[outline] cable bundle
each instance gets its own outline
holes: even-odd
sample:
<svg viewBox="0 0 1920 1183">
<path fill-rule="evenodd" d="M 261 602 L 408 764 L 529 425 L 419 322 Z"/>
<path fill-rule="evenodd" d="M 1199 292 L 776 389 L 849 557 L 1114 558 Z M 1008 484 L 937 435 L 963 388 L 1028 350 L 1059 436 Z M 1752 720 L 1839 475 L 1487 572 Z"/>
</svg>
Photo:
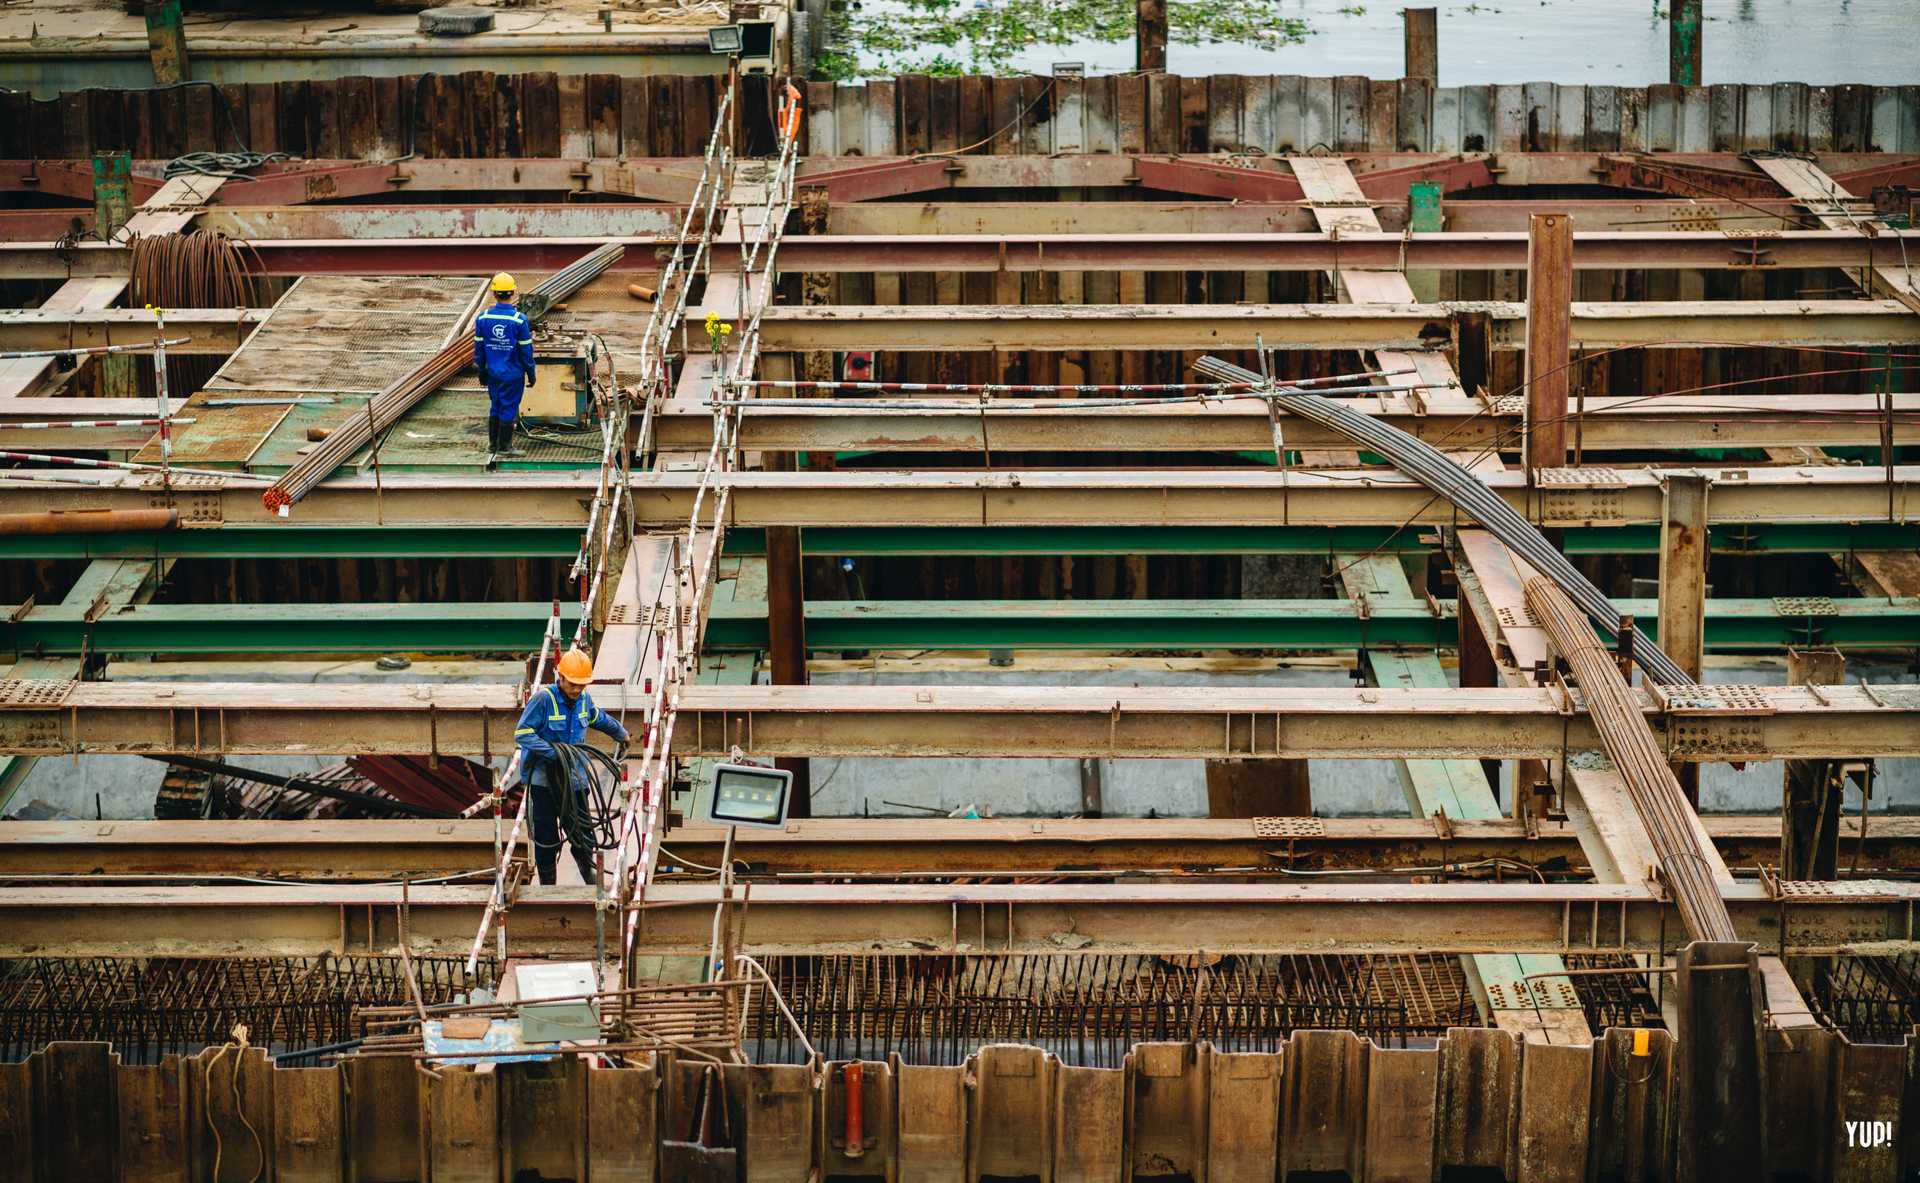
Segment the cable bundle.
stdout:
<svg viewBox="0 0 1920 1183">
<path fill-rule="evenodd" d="M 622 769 L 614 756 L 600 749 L 586 745 L 554 743 L 555 761 L 562 776 L 558 807 L 561 829 L 576 851 L 585 849 L 610 850 L 618 846 L 617 828 L 621 805 L 616 799 Z"/>
</svg>

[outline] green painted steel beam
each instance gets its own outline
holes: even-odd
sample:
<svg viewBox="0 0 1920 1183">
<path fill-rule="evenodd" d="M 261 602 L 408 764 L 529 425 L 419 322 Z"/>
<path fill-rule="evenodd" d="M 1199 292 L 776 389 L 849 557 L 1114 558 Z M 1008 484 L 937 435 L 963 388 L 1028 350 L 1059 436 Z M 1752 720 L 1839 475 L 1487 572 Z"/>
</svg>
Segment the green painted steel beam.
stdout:
<svg viewBox="0 0 1920 1183">
<path fill-rule="evenodd" d="M 1373 599 L 1364 617 L 1350 600 L 817 601 L 806 604 L 808 645 L 815 651 L 870 649 L 1333 650 L 1444 649 L 1455 645 L 1455 604 L 1394 597 Z M 82 652 L 229 653 L 399 652 L 518 652 L 536 647 L 552 608 L 548 602 L 474 604 L 132 605 L 87 622 L 84 603 L 34 608 L 4 626 L 0 647 L 16 657 L 77 655 Z M 1920 599 L 1710 599 L 1707 610 L 1707 648 L 1719 652 L 1775 652 L 1790 646 L 1830 645 L 1845 649 L 1920 649 Z M 716 601 L 706 640 L 710 651 L 760 651 L 767 646 L 766 605 L 757 599 Z M 1655 601 L 1625 600 L 1618 603 L 1657 642 Z M 561 604 L 562 626 L 570 631 L 579 619 L 579 604 Z"/>
<path fill-rule="evenodd" d="M 579 548 L 579 530 L 555 527 L 376 527 L 231 526 L 153 531 L 0 536 L 0 560 L 124 558 L 510 558 L 573 557 Z"/>
<path fill-rule="evenodd" d="M 2 626 L 5 648 L 17 656 L 110 652 L 145 652 L 175 654 L 230 653 L 521 652 L 537 649 L 553 608 L 550 602 L 469 604 L 399 604 L 395 603 L 250 605 L 150 604 L 113 611 L 90 623 L 84 619 L 85 606 L 61 605 L 35 609 Z M 561 603 L 562 635 L 570 635 L 582 613 L 579 603 Z"/>
<path fill-rule="evenodd" d="M 1440 600 L 1438 617 L 1424 600 L 1398 597 L 1372 600 L 1365 618 L 1349 600 L 813 601 L 806 605 L 808 648 L 815 650 L 886 649 L 1170 649 L 1335 650 L 1455 647 L 1455 602 Z M 1920 599 L 1824 599 L 1711 599 L 1707 606 L 1706 647 L 1715 652 L 1777 652 L 1789 646 L 1829 645 L 1844 649 L 1903 649 L 1920 647 Z M 707 632 L 707 647 L 718 650 L 757 650 L 767 645 L 764 603 L 717 604 Z M 1657 603 L 1652 600 L 1615 601 L 1656 642 Z"/>
</svg>

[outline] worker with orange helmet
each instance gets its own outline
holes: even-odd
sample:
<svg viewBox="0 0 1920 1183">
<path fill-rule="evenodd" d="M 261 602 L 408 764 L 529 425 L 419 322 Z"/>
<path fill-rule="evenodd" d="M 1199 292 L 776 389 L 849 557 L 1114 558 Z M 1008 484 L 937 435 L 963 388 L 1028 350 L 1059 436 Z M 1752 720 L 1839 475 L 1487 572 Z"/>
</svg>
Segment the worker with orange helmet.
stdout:
<svg viewBox="0 0 1920 1183">
<path fill-rule="evenodd" d="M 522 454 L 513 444 L 515 428 L 524 391 L 536 376 L 530 319 L 514 306 L 518 288 L 512 275 L 504 272 L 495 275 L 490 285 L 497 302 L 474 319 L 474 362 L 487 386 L 490 401 L 489 430 L 489 452 L 494 455 L 514 456 Z"/>
<path fill-rule="evenodd" d="M 516 729 L 515 740 L 522 757 L 522 784 L 528 793 L 535 848 L 535 862 L 540 884 L 555 883 L 558 854 L 563 839 L 560 821 L 564 807 L 561 793 L 582 793 L 584 787 L 562 783 L 567 779 L 554 744 L 581 744 L 588 729 L 599 730 L 624 746 L 630 735 L 620 721 L 597 708 L 586 688 L 594 676 L 590 655 L 574 647 L 559 658 L 556 682 L 537 690 L 528 701 Z M 584 879 L 591 884 L 595 876 L 592 851 L 571 833 L 565 837 Z"/>
</svg>

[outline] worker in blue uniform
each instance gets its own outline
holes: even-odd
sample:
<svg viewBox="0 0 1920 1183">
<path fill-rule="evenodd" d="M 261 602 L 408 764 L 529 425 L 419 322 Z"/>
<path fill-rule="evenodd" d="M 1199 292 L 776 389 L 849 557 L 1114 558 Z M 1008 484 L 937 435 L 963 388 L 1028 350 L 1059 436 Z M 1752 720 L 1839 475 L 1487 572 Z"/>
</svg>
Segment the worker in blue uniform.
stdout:
<svg viewBox="0 0 1920 1183">
<path fill-rule="evenodd" d="M 524 454 L 512 444 L 519 408 L 526 386 L 535 379 L 535 361 L 530 320 L 514 306 L 517 285 L 510 273 L 497 273 L 490 285 L 497 302 L 475 318 L 474 363 L 486 383 L 490 401 L 489 430 L 489 452 L 496 455 L 514 456 Z"/>
<path fill-rule="evenodd" d="M 530 793 L 528 808 L 532 823 L 538 879 L 541 884 L 555 884 L 558 854 L 562 841 L 562 793 L 584 794 L 584 786 L 565 784 L 566 772 L 556 757 L 554 743 L 581 744 L 588 729 L 598 730 L 625 746 L 630 735 L 620 721 L 597 708 L 586 688 L 593 678 L 592 659 L 580 649 L 570 649 L 557 663 L 555 682 L 533 692 L 516 727 L 515 740 L 521 754 L 523 791 Z M 584 880 L 591 885 L 595 879 L 593 853 L 571 835 L 564 836 Z"/>
</svg>

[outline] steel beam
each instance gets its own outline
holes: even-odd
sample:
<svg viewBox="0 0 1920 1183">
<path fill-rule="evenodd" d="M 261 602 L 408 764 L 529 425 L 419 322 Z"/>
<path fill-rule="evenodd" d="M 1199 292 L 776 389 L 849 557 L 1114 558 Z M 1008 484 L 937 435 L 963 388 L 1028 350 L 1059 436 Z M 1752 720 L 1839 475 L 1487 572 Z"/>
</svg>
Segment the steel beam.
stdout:
<svg viewBox="0 0 1920 1183">
<path fill-rule="evenodd" d="M 942 525 L 955 527 L 1087 525 L 1236 526 L 1452 524 L 1457 511 L 1422 486 L 1390 470 L 1291 472 L 1264 470 L 1081 470 L 885 473 L 853 471 L 780 473 L 746 472 L 728 477 L 730 526 Z M 1908 522 L 1920 517 L 1920 466 L 1891 470 L 1839 468 L 1699 470 L 1713 483 L 1711 525 L 1730 528 L 1755 522 Z M 1530 489 L 1523 473 L 1509 472 L 1485 476 L 1486 484 L 1541 526 L 1646 525 L 1661 521 L 1660 473 L 1642 470 L 1556 469 Z M 702 482 L 697 472 L 655 472 L 633 478 L 635 516 L 643 525 L 670 527 L 687 520 Z"/>
<path fill-rule="evenodd" d="M 1163 871 L 1235 873 L 1337 868 L 1393 869 L 1507 858 L 1555 872 L 1587 866 L 1574 829 L 1566 823 L 1451 819 L 1446 834 L 1425 818 L 1212 819 L 1208 818 L 1034 819 L 834 818 L 792 821 L 784 830 L 740 830 L 733 849 L 748 875 L 1026 875 L 1066 872 L 1145 873 Z M 232 875 L 323 880 L 392 879 L 401 869 L 421 878 L 492 866 L 495 837 L 491 821 L 383 820 L 313 821 L 10 821 L 0 846 L 0 878 L 34 875 Z M 1773 815 L 1710 816 L 1704 824 L 1728 865 L 1749 866 L 1777 858 L 1781 819 Z M 1873 817 L 1867 829 L 1862 865 L 1877 869 L 1920 870 L 1920 817 Z M 727 837 L 723 829 L 693 825 L 668 831 L 663 844 L 687 862 L 715 866 Z M 1860 841 L 1858 818 L 1841 818 L 1838 839 L 1849 852 Z"/>
<path fill-rule="evenodd" d="M 769 308 L 762 320 L 762 347 L 769 351 L 885 349 L 895 351 L 1014 350 L 1154 349 L 1181 350 L 1252 348 L 1258 336 L 1270 350 L 1416 350 L 1445 346 L 1453 313 L 1484 309 L 1492 315 L 1490 338 L 1495 349 L 1513 350 L 1525 347 L 1525 305 L 1494 302 L 1481 304 L 1351 305 L 1264 304 L 1230 305 L 963 305 L 785 306 Z M 1702 344 L 1787 347 L 1845 347 L 1865 344 L 1908 345 L 1920 343 L 1920 319 L 1894 300 L 1760 301 L 1574 303 L 1570 333 L 1577 348 L 1691 348 Z"/>
<path fill-rule="evenodd" d="M 17 654 L 79 654 L 89 652 L 211 653 L 524 652 L 536 649 L 555 607 L 550 602 L 496 603 L 214 604 L 144 604 L 96 615 L 88 604 L 54 605 L 13 610 L 0 630 L 5 646 Z M 582 612 L 579 603 L 560 603 L 563 630 L 570 635 Z"/>
<path fill-rule="evenodd" d="M 1097 399 L 1018 400 L 1036 409 L 1016 409 L 905 393 L 879 398 L 792 399 L 768 408 L 748 403 L 740 416 L 740 445 L 751 450 L 908 452 L 1131 451 L 1139 452 L 1268 451 L 1272 449 L 1272 427 L 1263 404 L 1256 399 L 1130 407 L 1100 407 Z M 1886 407 L 1880 395 L 1740 395 L 1736 404 L 1706 396 L 1588 398 L 1576 418 L 1584 452 L 1785 446 L 1878 446 Z M 1523 415 L 1506 399 L 1494 405 L 1429 391 L 1415 408 L 1399 400 L 1365 397 L 1349 400 L 1351 408 L 1448 450 L 1515 449 Z M 711 407 L 672 399 L 657 409 L 655 428 L 661 449 L 697 449 L 712 440 Z M 1351 448 L 1351 441 L 1328 429 L 1282 412 L 1282 430 L 1288 446 L 1304 449 Z M 1920 394 L 1896 394 L 1892 408 L 1896 445 L 1920 443 Z M 8 438 L 0 417 L 0 439 Z"/>
<path fill-rule="evenodd" d="M 146 345 L 157 339 L 154 315 L 141 309 L 91 309 L 78 311 L 0 310 L 0 350 L 19 351 Z M 167 346 L 170 354 L 230 354 L 266 316 L 269 309 L 169 309 L 164 320 L 168 340 L 186 339 L 186 343 Z"/>
<path fill-rule="evenodd" d="M 696 686 L 682 693 L 676 742 L 684 756 L 727 756 L 735 745 L 757 755 L 1241 758 L 1546 758 L 1598 746 L 1587 718 L 1551 689 L 1372 690 L 1261 688 L 1074 689 L 898 686 Z M 513 686 L 6 682 L 0 708 L 0 752 L 45 755 L 92 753 L 382 753 L 498 754 L 508 746 L 516 702 Z M 1643 698 L 1672 760 L 1719 762 L 1781 758 L 1920 755 L 1920 686 L 1835 688 L 1765 687 L 1718 699 L 1705 687 L 1664 713 Z M 603 709 L 644 712 L 647 695 L 603 685 L 595 693 Z"/>
<path fill-rule="evenodd" d="M 1074 932 L 1087 952 L 1268 954 L 1342 952 L 1660 954 L 1668 951 L 1673 925 L 1667 906 L 1643 885 L 1427 884 L 1300 885 L 1251 883 L 1193 885 L 757 886 L 739 916 L 741 949 L 752 953 L 796 955 L 906 948 L 930 952 L 1058 951 L 1057 933 Z M 31 887 L 0 890 L 0 956 L 305 956 L 395 952 L 402 890 L 399 886 L 326 885 L 290 887 Z M 1740 883 L 1722 889 L 1743 939 L 1787 955 L 1837 954 L 1859 946 L 1910 949 L 1919 887 L 1901 883 L 1877 884 L 1875 894 L 1788 901 L 1772 899 L 1760 884 Z M 594 900 L 586 887 L 522 887 L 512 908 L 514 948 L 519 955 L 576 954 L 592 948 Z M 709 948 L 718 889 L 711 885 L 654 884 L 648 892 L 635 948 L 647 954 L 704 954 Z M 416 955 L 466 952 L 491 888 L 429 885 L 408 892 L 410 949 Z"/>
</svg>

